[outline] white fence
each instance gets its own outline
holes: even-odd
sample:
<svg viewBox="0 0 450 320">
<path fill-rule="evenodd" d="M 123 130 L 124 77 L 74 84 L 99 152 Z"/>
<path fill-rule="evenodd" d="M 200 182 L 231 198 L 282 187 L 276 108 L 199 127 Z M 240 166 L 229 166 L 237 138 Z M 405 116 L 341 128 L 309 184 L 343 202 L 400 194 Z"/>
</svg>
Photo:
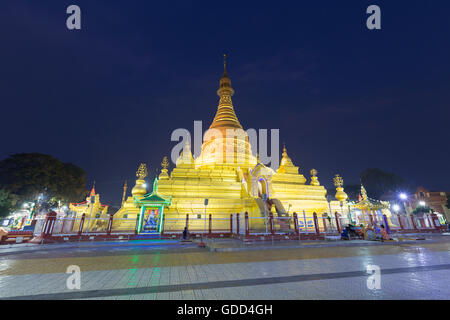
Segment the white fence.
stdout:
<svg viewBox="0 0 450 320">
<path fill-rule="evenodd" d="M 56 216 L 51 226 L 51 236 L 69 236 L 78 234 L 89 235 L 102 235 L 107 233 L 109 228 L 110 234 L 128 234 L 134 232 L 136 219 L 129 219 L 119 218 L 111 220 L 108 218 L 68 217 Z M 37 216 L 33 234 L 36 237 L 41 236 L 43 233 L 47 218 L 46 216 Z M 117 223 L 117 221 L 128 221 L 132 227 L 127 230 L 114 230 L 110 224 Z"/>
</svg>

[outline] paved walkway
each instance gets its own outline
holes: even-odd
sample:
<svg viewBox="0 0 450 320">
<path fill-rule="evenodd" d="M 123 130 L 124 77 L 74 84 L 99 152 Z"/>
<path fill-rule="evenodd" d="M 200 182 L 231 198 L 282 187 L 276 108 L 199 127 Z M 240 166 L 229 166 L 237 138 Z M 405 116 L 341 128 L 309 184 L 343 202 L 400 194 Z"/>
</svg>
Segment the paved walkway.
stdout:
<svg viewBox="0 0 450 320">
<path fill-rule="evenodd" d="M 198 248 L 195 244 L 181 245 L 175 242 L 98 243 L 33 247 L 23 246 L 25 250 L 17 249 L 7 252 L 0 250 L 0 298 L 13 299 L 270 299 L 450 299 L 450 240 L 447 236 L 438 239 L 399 243 L 385 243 L 381 245 L 371 245 L 361 242 L 356 245 L 346 243 L 332 244 L 324 242 L 313 245 L 305 243 L 302 247 L 293 247 L 286 243 L 279 243 L 276 248 L 266 244 L 254 245 L 253 249 L 213 252 L 208 248 Z M 66 283 L 70 275 L 65 272 L 70 265 L 80 266 L 81 274 L 81 289 L 68 289 Z M 381 271 L 381 289 L 370 289 L 367 284 L 370 275 L 366 272 L 369 265 L 378 265 Z M 229 248 L 240 248 L 230 244 Z M 222 243 L 220 248 L 228 248 Z"/>
</svg>

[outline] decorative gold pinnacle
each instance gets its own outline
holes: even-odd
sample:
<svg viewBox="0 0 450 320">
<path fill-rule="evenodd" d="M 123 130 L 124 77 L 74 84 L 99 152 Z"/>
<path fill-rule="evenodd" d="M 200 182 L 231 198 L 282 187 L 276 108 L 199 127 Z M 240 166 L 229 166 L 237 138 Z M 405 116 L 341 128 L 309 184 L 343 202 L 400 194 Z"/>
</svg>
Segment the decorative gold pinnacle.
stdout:
<svg viewBox="0 0 450 320">
<path fill-rule="evenodd" d="M 139 167 L 137 173 L 136 171 L 136 175 L 139 180 L 143 180 L 148 174 L 147 168 L 145 163 L 141 163 Z"/>
<path fill-rule="evenodd" d="M 336 174 L 333 180 L 334 182 L 334 186 L 338 188 L 339 186 L 339 188 L 343 187 L 344 182 L 342 177 L 339 176 L 339 174 Z"/>
<path fill-rule="evenodd" d="M 320 184 L 319 179 L 318 181 L 317 173 L 318 173 L 316 169 L 312 169 L 310 170 L 311 180 L 311 185 L 315 186 L 319 186 Z"/>
<path fill-rule="evenodd" d="M 169 162 L 167 156 L 164 156 L 162 162 L 161 161 L 161 165 L 163 169 L 163 170 L 167 170 L 169 166 Z"/>
<path fill-rule="evenodd" d="M 337 191 L 335 197 L 338 200 L 342 202 L 347 200 L 348 199 L 348 195 L 344 192 L 344 187 L 343 189 L 344 182 L 343 178 L 338 175 L 340 174 L 336 174 L 333 180 Z"/>
<path fill-rule="evenodd" d="M 224 59 L 224 73 L 226 73 L 226 65 L 227 61 L 226 63 L 227 55 L 228 54 L 225 54 L 223 55 Z"/>
<path fill-rule="evenodd" d="M 126 198 L 127 188 L 128 188 L 127 184 L 127 180 L 126 179 L 123 187 L 123 191 L 122 202 L 121 202 L 123 206 L 124 201 L 125 203 Z"/>
<path fill-rule="evenodd" d="M 238 128 L 242 129 L 242 127 L 238 120 L 233 107 L 232 98 L 234 91 L 231 85 L 231 81 L 227 73 L 226 66 L 227 62 L 226 59 L 228 55 L 224 54 L 224 72 L 219 84 L 219 88 L 217 91 L 218 96 L 220 97 L 217 112 L 211 125 L 210 128 Z"/>
<path fill-rule="evenodd" d="M 367 200 L 368 199 L 367 192 L 364 186 L 361 184 L 361 195 L 364 200 Z"/>
</svg>

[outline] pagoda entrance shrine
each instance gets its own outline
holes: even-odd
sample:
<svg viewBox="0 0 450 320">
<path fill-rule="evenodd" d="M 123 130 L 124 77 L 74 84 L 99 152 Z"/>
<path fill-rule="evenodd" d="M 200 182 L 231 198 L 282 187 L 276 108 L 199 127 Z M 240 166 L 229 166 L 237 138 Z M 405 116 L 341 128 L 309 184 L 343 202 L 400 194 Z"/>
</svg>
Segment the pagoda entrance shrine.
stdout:
<svg viewBox="0 0 450 320">
<path fill-rule="evenodd" d="M 153 186 L 153 192 L 144 196 L 143 198 L 135 198 L 135 204 L 140 207 L 140 211 L 137 220 L 137 224 L 136 226 L 138 234 L 142 234 L 151 235 L 151 234 L 158 235 L 163 231 L 164 215 L 164 208 L 170 206 L 171 202 L 171 197 L 166 198 L 158 194 L 158 180 L 159 179 L 155 178 Z"/>
</svg>

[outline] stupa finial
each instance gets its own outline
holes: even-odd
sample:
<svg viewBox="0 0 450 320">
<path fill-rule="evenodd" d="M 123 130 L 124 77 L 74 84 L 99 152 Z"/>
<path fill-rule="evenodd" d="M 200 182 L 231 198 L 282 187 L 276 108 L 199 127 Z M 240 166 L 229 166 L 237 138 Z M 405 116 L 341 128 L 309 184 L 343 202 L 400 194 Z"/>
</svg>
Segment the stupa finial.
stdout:
<svg viewBox="0 0 450 320">
<path fill-rule="evenodd" d="M 319 186 L 320 184 L 320 183 L 317 176 L 318 172 L 317 170 L 313 168 L 313 169 L 310 170 L 311 179 L 311 183 L 310 184 L 314 186 Z"/>
<path fill-rule="evenodd" d="M 242 127 L 238 120 L 236 115 L 234 109 L 232 102 L 232 96 L 234 95 L 234 91 L 231 84 L 231 80 L 227 73 L 226 66 L 227 68 L 227 61 L 228 55 L 224 53 L 224 71 L 223 75 L 220 80 L 219 84 L 219 88 L 217 91 L 218 96 L 220 97 L 218 109 L 210 128 L 237 128 L 242 129 Z"/>
<path fill-rule="evenodd" d="M 136 173 L 137 178 L 141 180 L 143 180 L 148 174 L 147 168 L 145 163 L 141 163 L 139 167 L 137 172 Z"/>
<path fill-rule="evenodd" d="M 167 156 L 164 156 L 161 164 L 163 170 L 167 170 L 169 166 L 169 162 Z"/>
<path fill-rule="evenodd" d="M 335 187 L 342 187 L 343 185 L 343 178 L 338 175 L 340 174 L 336 174 L 334 178 L 333 179 L 333 180 Z"/>
<path fill-rule="evenodd" d="M 93 186 L 90 193 L 90 197 L 95 196 L 96 193 L 95 188 L 96 181 L 94 179 Z"/>
<path fill-rule="evenodd" d="M 314 186 L 320 186 L 319 178 L 317 178 L 317 170 L 315 169 L 311 169 L 311 171 L 309 172 L 311 175 L 311 185 Z"/>
<path fill-rule="evenodd" d="M 145 181 L 145 177 L 147 177 L 148 173 L 147 167 L 145 163 L 141 163 L 136 173 L 137 181 L 136 179 L 136 184 L 132 190 L 132 195 L 135 197 L 140 197 L 144 196 L 147 191 Z"/>
<path fill-rule="evenodd" d="M 361 193 L 363 200 L 367 200 L 368 199 L 367 192 L 364 186 L 363 185 L 362 183 L 361 186 Z"/>
<path fill-rule="evenodd" d="M 226 72 L 226 62 L 227 54 L 224 53 L 223 55 L 224 59 L 224 72 Z"/>
<path fill-rule="evenodd" d="M 335 197 L 338 200 L 342 202 L 348 199 L 348 195 L 344 192 L 344 187 L 343 189 L 344 182 L 343 178 L 338 174 L 337 173 L 333 179 L 333 181 L 337 191 Z"/>
<path fill-rule="evenodd" d="M 161 164 L 161 168 L 162 166 L 161 172 L 159 176 L 160 179 L 169 179 L 168 172 L 169 164 L 170 164 L 168 160 L 167 156 L 164 156 L 162 161 Z"/>
<path fill-rule="evenodd" d="M 123 187 L 123 191 L 122 202 L 121 202 L 123 206 L 123 202 L 124 203 L 126 199 L 126 195 L 128 186 L 127 184 L 127 180 L 125 180 Z"/>
</svg>

